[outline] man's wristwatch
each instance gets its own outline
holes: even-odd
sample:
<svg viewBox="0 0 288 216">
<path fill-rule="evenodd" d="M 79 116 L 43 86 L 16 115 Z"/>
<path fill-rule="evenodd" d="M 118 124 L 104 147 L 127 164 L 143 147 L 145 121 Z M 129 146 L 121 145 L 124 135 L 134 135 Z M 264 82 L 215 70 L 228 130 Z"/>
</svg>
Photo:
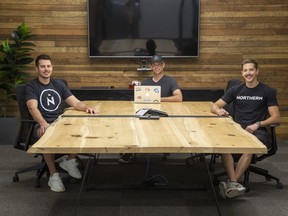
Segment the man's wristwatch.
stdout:
<svg viewBox="0 0 288 216">
<path fill-rule="evenodd" d="M 256 122 L 256 123 L 260 128 L 262 126 L 262 122 L 260 121 Z"/>
</svg>

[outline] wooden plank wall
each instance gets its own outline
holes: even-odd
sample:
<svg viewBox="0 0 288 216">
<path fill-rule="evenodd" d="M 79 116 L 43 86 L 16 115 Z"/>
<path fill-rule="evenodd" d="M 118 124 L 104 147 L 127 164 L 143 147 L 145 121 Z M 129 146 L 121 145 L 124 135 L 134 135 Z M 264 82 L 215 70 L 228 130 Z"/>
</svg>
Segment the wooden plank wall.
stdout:
<svg viewBox="0 0 288 216">
<path fill-rule="evenodd" d="M 201 0 L 201 20 L 200 57 L 193 59 L 168 59 L 166 68 L 167 74 L 175 76 L 181 87 L 205 88 L 216 87 L 225 88 L 226 82 L 232 78 L 240 78 L 240 63 L 243 58 L 256 58 L 260 64 L 260 80 L 278 89 L 278 98 L 281 110 L 282 122 L 277 132 L 280 137 L 287 138 L 288 118 L 288 94 L 287 90 L 288 78 L 287 74 L 288 62 L 288 0 Z M 86 0 L 51 0 L 47 1 L 37 0 L 0 0 L 0 39 L 4 39 L 16 27 L 21 23 L 25 22 L 30 25 L 35 36 L 32 41 L 37 45 L 33 57 L 41 53 L 50 54 L 54 61 L 54 76 L 67 79 L 71 87 L 96 86 L 104 86 L 127 87 L 132 80 L 143 80 L 152 73 L 147 72 L 137 72 L 136 69 L 139 65 L 139 61 L 134 59 L 88 59 L 87 54 L 87 23 Z M 17 108 L 13 102 L 9 109 L 11 113 L 17 113 Z M 31 75 L 36 75 L 32 64 L 28 70 Z"/>
</svg>

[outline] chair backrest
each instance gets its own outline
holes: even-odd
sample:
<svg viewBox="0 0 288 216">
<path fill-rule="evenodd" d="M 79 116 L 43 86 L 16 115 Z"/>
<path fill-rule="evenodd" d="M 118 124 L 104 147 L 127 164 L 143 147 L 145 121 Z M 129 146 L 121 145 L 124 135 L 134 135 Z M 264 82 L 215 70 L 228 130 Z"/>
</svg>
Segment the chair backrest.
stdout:
<svg viewBox="0 0 288 216">
<path fill-rule="evenodd" d="M 29 146 L 36 142 L 38 140 L 33 136 L 34 132 L 34 127 L 36 123 L 31 116 L 27 107 L 25 97 L 25 88 L 26 84 L 21 84 L 16 87 L 16 97 L 20 114 L 20 125 L 15 144 L 14 145 L 15 148 L 20 149 L 26 151 L 28 150 Z"/>
<path fill-rule="evenodd" d="M 241 84 L 243 84 L 241 80 L 237 79 L 233 79 L 229 80 L 226 87 L 226 91 L 228 90 L 232 87 L 236 85 L 239 85 L 239 89 L 241 86 Z M 228 111 L 231 117 L 234 118 L 234 102 L 229 103 L 231 104 L 228 104 L 223 108 Z"/>
<path fill-rule="evenodd" d="M 25 88 L 26 84 L 21 84 L 16 87 L 16 99 L 17 101 L 21 119 L 32 119 L 32 118 L 29 112 L 28 108 L 26 104 L 25 93 Z"/>
</svg>

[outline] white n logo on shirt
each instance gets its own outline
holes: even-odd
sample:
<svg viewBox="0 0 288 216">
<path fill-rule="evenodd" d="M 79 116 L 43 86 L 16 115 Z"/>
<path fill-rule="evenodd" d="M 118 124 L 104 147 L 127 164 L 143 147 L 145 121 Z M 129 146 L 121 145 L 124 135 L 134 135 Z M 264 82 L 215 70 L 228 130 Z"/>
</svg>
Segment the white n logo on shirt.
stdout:
<svg viewBox="0 0 288 216">
<path fill-rule="evenodd" d="M 53 96 L 50 94 L 48 94 L 47 99 L 47 104 L 49 107 L 51 102 L 53 106 L 54 104 L 55 106 L 55 101 Z"/>
<path fill-rule="evenodd" d="M 40 96 L 40 104 L 43 109 L 49 112 L 52 112 L 58 109 L 61 103 L 61 98 L 58 92 L 53 89 L 47 89 L 43 90 Z"/>
</svg>

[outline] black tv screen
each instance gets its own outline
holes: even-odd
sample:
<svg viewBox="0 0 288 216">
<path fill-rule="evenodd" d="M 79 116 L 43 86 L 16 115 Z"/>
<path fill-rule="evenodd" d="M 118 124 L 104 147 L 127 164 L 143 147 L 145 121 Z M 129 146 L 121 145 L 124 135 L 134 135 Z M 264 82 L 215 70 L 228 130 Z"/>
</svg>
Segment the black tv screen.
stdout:
<svg viewBox="0 0 288 216">
<path fill-rule="evenodd" d="M 90 58 L 113 57 L 128 57 L 143 58 L 157 54 L 166 57 L 199 57 L 199 33 L 200 11 L 200 0 L 88 0 L 88 49 Z"/>
</svg>

